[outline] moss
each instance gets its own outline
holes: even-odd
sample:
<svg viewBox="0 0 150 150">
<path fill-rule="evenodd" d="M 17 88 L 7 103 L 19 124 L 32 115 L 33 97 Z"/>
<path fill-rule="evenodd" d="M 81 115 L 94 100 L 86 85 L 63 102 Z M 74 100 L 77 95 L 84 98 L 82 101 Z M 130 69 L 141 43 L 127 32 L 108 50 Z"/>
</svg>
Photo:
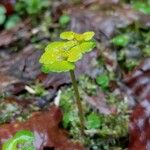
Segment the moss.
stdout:
<svg viewBox="0 0 150 150">
<path fill-rule="evenodd" d="M 127 112 L 128 110 L 127 103 L 124 101 L 120 99 L 112 93 L 107 92 L 107 103 L 111 106 L 113 106 L 117 108 L 117 112 L 116 114 L 108 115 L 101 114 L 92 110 L 90 106 L 85 103 L 85 101 L 82 101 L 84 112 L 85 110 L 85 121 L 86 127 L 85 131 L 88 136 L 86 136 L 86 141 L 85 139 L 84 143 L 88 148 L 95 150 L 103 149 L 106 150 L 110 150 L 110 149 L 114 150 L 118 149 L 119 150 L 123 150 L 124 145 L 122 141 L 121 145 L 119 139 L 122 138 L 128 139 L 128 119 L 129 117 Z M 80 134 L 78 127 L 79 125 L 79 121 L 78 116 L 73 97 L 72 87 L 66 87 L 62 89 L 62 93 L 61 97 L 60 106 L 63 109 L 64 113 L 63 119 L 62 123 L 63 127 L 69 130 L 70 136 L 77 140 Z M 95 82 L 88 77 L 86 76 L 81 76 L 80 79 L 82 78 L 79 83 L 80 91 L 83 100 L 85 94 L 89 93 L 91 94 L 95 94 L 97 89 L 99 89 Z M 86 88 L 85 85 L 89 85 Z M 91 90 L 92 92 L 89 91 Z"/>
</svg>

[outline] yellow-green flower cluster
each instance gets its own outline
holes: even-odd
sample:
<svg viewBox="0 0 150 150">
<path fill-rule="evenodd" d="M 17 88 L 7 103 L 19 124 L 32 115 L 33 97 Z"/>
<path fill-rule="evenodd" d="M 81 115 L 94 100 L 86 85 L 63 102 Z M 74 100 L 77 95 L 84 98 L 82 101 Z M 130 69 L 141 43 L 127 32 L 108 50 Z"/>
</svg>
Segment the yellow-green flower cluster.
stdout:
<svg viewBox="0 0 150 150">
<path fill-rule="evenodd" d="M 66 32 L 64 32 L 60 34 L 60 39 L 61 37 L 62 41 L 53 42 L 47 45 L 47 46 L 45 49 L 45 51 L 41 57 L 39 62 L 42 64 L 42 71 L 46 73 L 51 72 L 65 72 L 70 70 L 74 70 L 75 66 L 75 62 L 82 58 L 82 55 L 87 52 L 91 51 L 96 45 L 95 41 L 93 40 L 94 32 L 86 32 L 82 34 L 80 34 L 70 31 Z"/>
</svg>

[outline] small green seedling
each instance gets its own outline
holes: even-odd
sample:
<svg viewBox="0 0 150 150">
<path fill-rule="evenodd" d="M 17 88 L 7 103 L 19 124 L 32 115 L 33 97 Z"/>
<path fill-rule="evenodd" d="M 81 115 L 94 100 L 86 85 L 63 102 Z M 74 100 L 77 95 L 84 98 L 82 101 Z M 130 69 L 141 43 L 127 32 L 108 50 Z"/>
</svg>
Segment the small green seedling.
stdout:
<svg viewBox="0 0 150 150">
<path fill-rule="evenodd" d="M 59 18 L 59 22 L 60 26 L 65 27 L 67 24 L 68 26 L 68 22 L 69 23 L 71 19 L 69 15 L 63 15 Z"/>
<path fill-rule="evenodd" d="M 143 2 L 137 1 L 136 3 L 136 0 L 133 4 L 133 8 L 136 10 L 141 12 L 147 15 L 149 15 L 150 13 L 150 5 L 145 3 L 144 4 L 144 0 Z"/>
<path fill-rule="evenodd" d="M 13 15 L 9 17 L 8 18 L 4 26 L 5 26 L 5 29 L 10 29 L 15 27 L 21 20 L 19 16 L 17 15 Z"/>
<path fill-rule="evenodd" d="M 5 22 L 6 18 L 6 10 L 4 6 L 0 5 L 0 25 L 1 25 Z"/>
<path fill-rule="evenodd" d="M 74 71 L 75 67 L 75 63 L 80 59 L 82 58 L 83 54 L 87 53 L 85 52 L 89 52 L 96 46 L 96 42 L 93 40 L 94 32 L 86 32 L 82 34 L 80 34 L 70 31 L 66 32 L 64 32 L 60 34 L 61 41 L 51 42 L 53 43 L 48 44 L 43 55 L 41 57 L 39 61 L 42 65 L 42 71 L 46 73 L 53 72 L 66 72 L 70 71 L 70 73 L 73 85 L 76 98 L 76 101 L 78 109 L 81 126 L 81 134 L 84 135 L 84 118 L 83 111 L 82 107 L 79 93 L 75 76 Z"/>
<path fill-rule="evenodd" d="M 122 35 L 119 35 L 113 38 L 111 41 L 114 45 L 123 47 L 127 45 L 129 42 L 129 36 L 125 34 L 120 34 Z"/>
<path fill-rule="evenodd" d="M 102 74 L 102 75 L 97 76 L 96 80 L 97 84 L 101 86 L 101 88 L 105 91 L 109 86 L 110 79 L 109 78 L 106 74 Z"/>
<path fill-rule="evenodd" d="M 27 130 L 20 130 L 22 131 L 18 131 L 14 136 L 15 137 L 13 137 L 4 143 L 2 147 L 2 150 L 19 150 L 19 148 L 17 147 L 21 146 L 21 150 L 35 150 L 35 148 L 33 144 L 34 140 L 34 136 L 33 133 Z"/>
<path fill-rule="evenodd" d="M 86 124 L 88 130 L 89 129 L 96 129 L 100 128 L 100 127 L 102 123 L 101 124 L 101 120 L 100 116 L 95 113 L 91 113 L 91 114 L 87 116 L 87 126 Z"/>
</svg>

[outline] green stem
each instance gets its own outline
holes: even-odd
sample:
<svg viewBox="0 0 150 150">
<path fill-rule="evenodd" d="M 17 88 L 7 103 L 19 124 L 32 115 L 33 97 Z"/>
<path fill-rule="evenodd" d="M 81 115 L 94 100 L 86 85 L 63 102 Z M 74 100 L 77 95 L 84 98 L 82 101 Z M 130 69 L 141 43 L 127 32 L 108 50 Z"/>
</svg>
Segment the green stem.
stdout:
<svg viewBox="0 0 150 150">
<path fill-rule="evenodd" d="M 81 135 L 82 135 L 86 134 L 84 132 L 84 117 L 83 110 L 81 102 L 80 95 L 79 93 L 77 84 L 74 71 L 72 70 L 71 69 L 70 74 L 71 78 L 74 90 L 76 98 L 76 102 L 78 109 L 78 113 L 80 121 L 80 125 L 81 125 L 80 129 L 81 131 Z"/>
</svg>

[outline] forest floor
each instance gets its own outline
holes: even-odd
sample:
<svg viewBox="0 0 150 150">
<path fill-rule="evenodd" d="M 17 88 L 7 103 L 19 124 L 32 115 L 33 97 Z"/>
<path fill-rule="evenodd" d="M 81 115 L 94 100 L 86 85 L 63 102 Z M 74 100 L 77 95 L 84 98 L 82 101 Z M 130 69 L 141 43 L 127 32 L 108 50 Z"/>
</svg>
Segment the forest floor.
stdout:
<svg viewBox="0 0 150 150">
<path fill-rule="evenodd" d="M 30 10 L 18 9 L 26 6 L 18 2 L 14 3 L 9 2 L 10 8 L 5 2 L 1 5 L 6 7 L 7 14 L 5 23 L 1 25 L 0 30 L 0 145 L 13 135 L 18 131 L 24 129 L 31 130 L 35 136 L 35 144 L 36 150 L 52 149 L 65 150 L 69 150 L 73 149 L 78 150 L 82 149 L 97 150 L 126 150 L 129 146 L 132 150 L 136 150 L 137 145 L 143 150 L 148 145 L 149 135 L 146 134 L 150 125 L 147 121 L 150 110 L 149 106 L 150 94 L 150 2 L 141 3 L 137 1 L 132 1 L 128 2 L 119 0 L 93 0 L 73 1 L 69 2 L 66 0 L 60 2 L 56 0 L 52 2 L 48 1 L 47 5 L 39 3 L 38 13 L 34 13 Z M 86 54 L 84 58 L 77 63 L 76 68 L 76 75 L 81 96 L 85 117 L 85 129 L 86 137 L 80 136 L 78 113 L 75 102 L 75 99 L 69 73 L 53 73 L 45 74 L 41 72 L 41 67 L 39 63 L 39 59 L 44 50 L 45 46 L 52 41 L 59 40 L 59 34 L 64 31 L 69 31 L 69 30 L 81 33 L 87 31 L 94 31 L 97 47 L 91 52 Z M 19 18 L 12 22 L 8 25 L 9 18 L 15 15 Z M 141 130 L 144 134 L 143 141 L 136 137 L 141 137 Z"/>
</svg>

